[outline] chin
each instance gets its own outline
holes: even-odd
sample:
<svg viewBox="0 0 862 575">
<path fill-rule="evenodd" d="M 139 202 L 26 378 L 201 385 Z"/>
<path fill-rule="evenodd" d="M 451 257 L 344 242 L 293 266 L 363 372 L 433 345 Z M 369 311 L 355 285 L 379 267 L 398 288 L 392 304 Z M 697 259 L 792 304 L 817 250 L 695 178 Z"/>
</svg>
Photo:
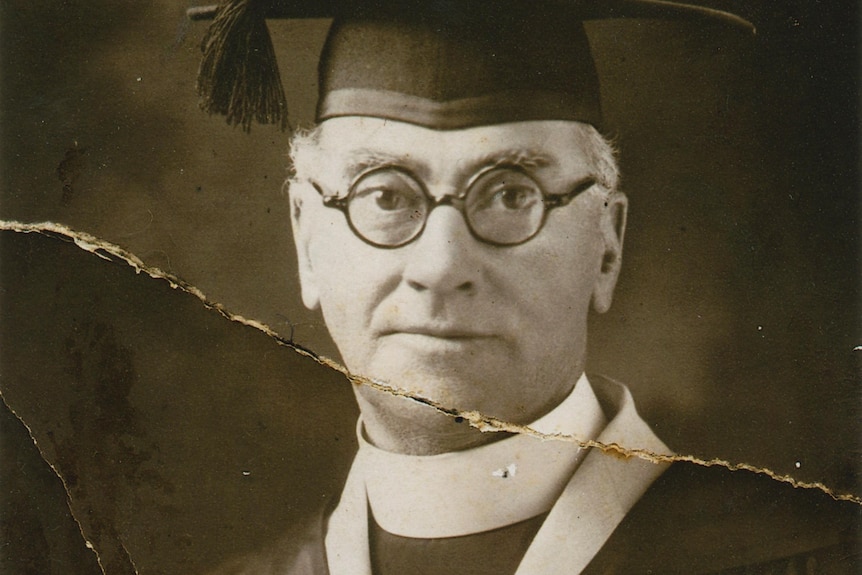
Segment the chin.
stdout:
<svg viewBox="0 0 862 575">
<path fill-rule="evenodd" d="M 367 386 L 359 386 L 354 388 L 370 441 L 385 450 L 418 455 L 431 455 L 451 451 L 457 451 L 494 439 L 494 434 L 483 433 L 471 427 L 469 423 L 421 402 Z M 382 436 L 375 437 L 373 431 L 383 432 Z"/>
<path fill-rule="evenodd" d="M 404 395 L 364 385 L 354 388 L 363 414 L 367 416 L 370 409 L 377 418 L 388 420 L 401 420 L 410 422 L 423 427 L 432 424 L 438 427 L 442 423 L 441 418 L 451 420 L 451 418 L 433 405 L 441 405 L 438 400 L 416 390 L 402 387 L 398 388 L 409 395 Z M 412 397 L 428 399 L 428 403 Z"/>
<path fill-rule="evenodd" d="M 459 362 L 437 362 L 431 365 L 420 363 L 387 361 L 383 364 L 372 365 L 367 373 L 371 374 L 374 380 L 385 384 L 400 392 L 404 392 L 421 400 L 426 399 L 445 410 L 478 411 L 489 409 L 494 398 L 500 395 L 502 382 L 498 374 L 490 373 L 489 368 L 482 369 L 477 366 L 458 365 Z M 488 382 L 493 382 L 493 387 L 487 386 Z M 385 391 L 378 391 L 383 394 L 392 395 Z"/>
</svg>

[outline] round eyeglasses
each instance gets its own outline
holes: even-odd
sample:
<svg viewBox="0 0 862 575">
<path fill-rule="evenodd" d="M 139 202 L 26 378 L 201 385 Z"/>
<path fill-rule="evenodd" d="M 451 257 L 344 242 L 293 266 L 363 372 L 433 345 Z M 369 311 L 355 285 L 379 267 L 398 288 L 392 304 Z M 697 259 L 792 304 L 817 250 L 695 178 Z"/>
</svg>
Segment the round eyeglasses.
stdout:
<svg viewBox="0 0 862 575">
<path fill-rule="evenodd" d="M 378 248 L 398 248 L 410 243 L 422 234 L 431 211 L 438 206 L 451 205 L 461 212 L 473 237 L 483 242 L 497 246 L 513 246 L 521 244 L 535 237 L 542 228 L 551 210 L 568 204 L 578 195 L 597 183 L 593 176 L 580 180 L 568 193 L 551 195 L 545 193 L 537 182 L 520 167 L 497 167 L 481 172 L 473 178 L 463 194 L 432 197 L 422 182 L 405 169 L 392 166 L 383 166 L 364 172 L 352 184 L 345 197 L 327 196 L 316 182 L 310 182 L 322 196 L 324 205 L 343 212 L 352 231 L 365 242 Z"/>
</svg>

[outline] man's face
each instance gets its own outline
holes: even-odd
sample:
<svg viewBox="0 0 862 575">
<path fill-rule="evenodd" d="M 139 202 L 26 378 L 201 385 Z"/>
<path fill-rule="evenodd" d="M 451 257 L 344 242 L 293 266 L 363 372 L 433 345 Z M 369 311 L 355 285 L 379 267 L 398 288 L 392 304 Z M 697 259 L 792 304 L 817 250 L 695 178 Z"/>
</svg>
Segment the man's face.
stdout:
<svg viewBox="0 0 862 575">
<path fill-rule="evenodd" d="M 302 179 L 311 178 L 326 195 L 345 196 L 352 182 L 366 170 L 393 164 L 420 178 L 431 197 L 461 194 L 472 177 L 489 165 L 501 162 L 520 164 L 548 194 L 562 194 L 596 171 L 589 161 L 584 128 L 570 122 L 540 121 L 477 127 L 454 131 L 436 131 L 409 124 L 372 118 L 347 117 L 328 120 L 321 126 L 320 153 L 315 155 L 313 174 L 301 173 L 291 191 L 303 297 L 307 306 L 321 308 L 327 326 L 350 372 L 378 379 L 452 408 L 476 411 L 511 422 L 526 423 L 548 411 L 566 395 L 583 369 L 587 318 L 591 300 L 601 312 L 608 307 L 618 271 L 625 216 L 625 197 L 594 186 L 565 206 L 549 211 L 545 225 L 535 237 L 521 245 L 501 247 L 481 242 L 471 234 L 461 213 L 451 206 L 439 206 L 431 211 L 421 237 L 404 246 L 387 250 L 367 244 L 352 232 L 342 212 L 323 206 L 319 192 Z M 374 410 L 377 416 L 411 425 L 439 425 L 426 407 L 362 386 L 356 388 L 363 411 Z"/>
</svg>

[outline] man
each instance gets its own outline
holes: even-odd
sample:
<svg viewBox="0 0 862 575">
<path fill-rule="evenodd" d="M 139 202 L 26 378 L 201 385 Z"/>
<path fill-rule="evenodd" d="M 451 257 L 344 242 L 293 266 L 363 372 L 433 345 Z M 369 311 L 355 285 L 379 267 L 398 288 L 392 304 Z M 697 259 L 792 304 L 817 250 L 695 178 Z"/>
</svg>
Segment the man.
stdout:
<svg viewBox="0 0 862 575">
<path fill-rule="evenodd" d="M 824 494 L 788 492 L 767 478 L 746 476 L 728 486 L 726 472 L 679 464 L 668 470 L 671 452 L 638 416 L 626 387 L 604 378 L 584 375 L 588 312 L 608 310 L 620 269 L 627 210 L 613 151 L 597 129 L 601 124 L 597 77 L 581 20 L 615 15 L 713 17 L 739 24 L 733 17 L 698 8 L 647 1 L 580 4 L 506 2 L 496 6 L 467 1 L 452 3 L 323 6 L 336 16 L 321 58 L 318 127 L 293 137 L 290 196 L 303 302 L 321 312 L 347 368 L 361 380 L 354 388 L 362 415 L 357 427 L 360 448 L 338 504 L 267 551 L 225 567 L 225 573 L 526 573 L 851 572 L 847 534 L 857 509 L 833 510 Z M 223 51 L 230 29 L 254 10 L 240 2 L 224 7 L 208 43 Z M 210 101 L 227 92 L 229 99 L 211 106 L 246 126 L 251 118 L 236 90 L 214 89 Z M 256 115 L 278 121 L 280 104 L 256 106 Z M 504 422 L 493 433 L 464 420 Z M 320 15 L 315 8 L 293 7 L 295 16 Z"/>
</svg>

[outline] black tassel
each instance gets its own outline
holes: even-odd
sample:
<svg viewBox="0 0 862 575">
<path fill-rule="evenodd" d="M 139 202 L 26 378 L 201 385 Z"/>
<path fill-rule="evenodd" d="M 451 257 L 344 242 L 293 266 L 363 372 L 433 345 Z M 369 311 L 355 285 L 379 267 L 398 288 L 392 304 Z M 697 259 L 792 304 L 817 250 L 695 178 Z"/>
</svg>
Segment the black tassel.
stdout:
<svg viewBox="0 0 862 575">
<path fill-rule="evenodd" d="M 274 50 L 265 19 L 268 2 L 259 0 L 228 0 L 219 6 L 214 20 L 202 42 L 203 59 L 200 66 L 197 85 L 201 108 L 211 114 L 215 113 L 225 115 L 228 123 L 234 125 L 241 124 L 245 132 L 250 131 L 253 119 L 262 124 L 278 123 L 283 131 L 287 126 L 287 111 L 285 94 L 281 82 Z"/>
</svg>

